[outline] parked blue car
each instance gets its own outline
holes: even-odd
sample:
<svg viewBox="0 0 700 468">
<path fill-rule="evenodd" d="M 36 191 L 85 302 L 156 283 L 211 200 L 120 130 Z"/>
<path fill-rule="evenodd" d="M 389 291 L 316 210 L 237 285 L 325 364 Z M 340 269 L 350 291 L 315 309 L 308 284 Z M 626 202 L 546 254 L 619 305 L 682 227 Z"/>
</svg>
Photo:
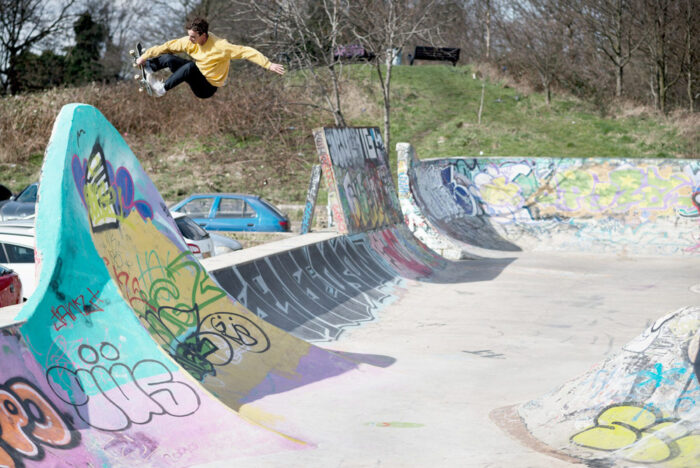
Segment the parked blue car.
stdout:
<svg viewBox="0 0 700 468">
<path fill-rule="evenodd" d="M 172 206 L 170 210 L 186 214 L 196 222 L 209 231 L 248 231 L 271 232 L 285 232 L 290 230 L 290 224 L 288 218 L 279 209 L 259 196 L 233 193 L 212 193 L 208 194 L 194 194 Z"/>
</svg>

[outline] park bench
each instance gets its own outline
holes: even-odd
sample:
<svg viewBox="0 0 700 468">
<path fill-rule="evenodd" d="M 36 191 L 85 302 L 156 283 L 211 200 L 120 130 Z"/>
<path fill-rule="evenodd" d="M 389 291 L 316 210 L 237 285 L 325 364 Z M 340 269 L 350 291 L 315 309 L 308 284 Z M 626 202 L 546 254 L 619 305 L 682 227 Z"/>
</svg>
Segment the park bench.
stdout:
<svg viewBox="0 0 700 468">
<path fill-rule="evenodd" d="M 459 60 L 460 50 L 459 48 L 429 47 L 431 46 L 416 46 L 414 54 L 409 56 L 410 65 L 413 65 L 414 60 L 423 60 L 446 61 L 452 62 L 453 66 L 456 66 L 457 61 Z"/>
</svg>

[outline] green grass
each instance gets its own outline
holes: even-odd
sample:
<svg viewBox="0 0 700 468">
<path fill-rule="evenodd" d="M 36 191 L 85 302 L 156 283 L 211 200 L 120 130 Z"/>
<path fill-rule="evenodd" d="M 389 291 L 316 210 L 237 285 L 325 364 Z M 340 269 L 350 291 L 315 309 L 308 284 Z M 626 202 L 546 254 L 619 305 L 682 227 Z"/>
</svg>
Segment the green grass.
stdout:
<svg viewBox="0 0 700 468">
<path fill-rule="evenodd" d="M 661 117 L 601 117 L 591 105 L 573 98 L 555 96 L 550 106 L 546 105 L 544 97 L 537 93 L 526 94 L 500 82 L 486 82 L 481 122 L 477 120 L 483 80 L 473 78 L 470 66 L 452 67 L 437 65 L 425 65 L 417 67 L 395 67 L 393 89 L 392 144 L 402 141 L 412 143 L 420 157 L 475 156 L 621 157 L 629 158 L 646 157 L 699 157 L 693 141 L 680 138 L 677 131 Z"/>
<path fill-rule="evenodd" d="M 595 105 L 554 93 L 551 105 L 546 104 L 543 95 L 523 90 L 500 79 L 483 81 L 473 77 L 474 69 L 469 66 L 454 67 L 438 64 L 394 67 L 392 86 L 392 128 L 390 160 L 395 173 L 395 145 L 399 142 L 411 142 L 420 158 L 459 156 L 504 156 L 661 158 L 698 157 L 698 119 L 691 116 L 686 122 L 663 117 L 647 109 L 626 115 L 619 109 L 611 109 L 612 116 L 602 117 Z M 307 107 L 290 105 L 280 130 L 263 135 L 230 119 L 237 132 L 204 135 L 176 133 L 160 134 L 130 129 L 127 141 L 166 201 L 177 201 L 189 193 L 206 191 L 245 192 L 258 194 L 277 204 L 299 204 L 304 202 L 312 164 L 319 163 L 310 129 L 323 125 L 334 126 L 330 114 Z M 349 125 L 383 127 L 381 94 L 374 68 L 366 65 L 343 66 L 344 90 L 349 91 L 345 109 Z M 24 121 L 43 108 L 46 121 L 37 130 L 49 128 L 53 113 L 46 105 L 60 99 L 92 103 L 102 110 L 109 103 L 90 96 L 91 88 L 51 92 L 41 96 L 0 99 L 0 107 L 12 110 L 14 117 L 7 121 L 8 129 L 16 121 Z M 0 161 L 0 182 L 16 192 L 39 177 L 43 155 L 30 147 L 22 154 L 20 145 L 15 160 Z M 241 99 L 243 90 L 230 88 L 214 97 L 220 102 L 193 101 L 187 89 L 169 98 L 173 106 L 209 106 L 215 110 Z M 123 106 L 120 101 L 133 98 L 129 88 L 108 113 L 113 121 L 133 122 L 133 106 Z M 163 106 L 158 122 L 164 129 L 181 126 L 186 113 Z M 42 134 L 18 133 L 14 140 L 0 138 L 0 144 L 12 146 L 11 142 L 41 142 L 47 137 Z M 291 73 L 283 80 L 275 81 L 286 93 L 299 84 L 299 77 Z M 477 119 L 483 83 L 485 92 L 481 123 Z M 260 117 L 258 107 L 252 106 L 244 110 L 255 113 L 244 117 Z M 326 192 L 322 189 L 318 199 L 320 204 L 325 204 Z M 245 92 L 260 93 L 259 87 L 251 87 Z M 115 87 L 97 96 L 111 96 Z M 224 118 L 210 111 L 207 118 Z M 280 112 L 277 107 L 268 112 Z"/>
</svg>

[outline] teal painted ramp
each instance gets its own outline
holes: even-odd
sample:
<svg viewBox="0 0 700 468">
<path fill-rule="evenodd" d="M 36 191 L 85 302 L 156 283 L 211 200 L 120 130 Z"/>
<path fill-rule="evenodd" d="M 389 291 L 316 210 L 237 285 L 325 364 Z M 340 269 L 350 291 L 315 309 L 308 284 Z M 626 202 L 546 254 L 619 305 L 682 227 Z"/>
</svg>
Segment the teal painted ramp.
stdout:
<svg viewBox="0 0 700 468">
<path fill-rule="evenodd" d="M 40 267 L 38 287 L 17 318 L 21 323 L 1 330 L 0 395 L 0 465 L 21 466 L 37 462 L 60 466 L 178 466 L 304 448 L 307 444 L 238 414 L 242 411 L 255 421 L 255 399 L 355 369 L 357 364 L 305 343 L 263 322 L 220 289 L 187 250 L 164 203 L 117 130 L 93 107 L 74 103 L 63 108 L 56 121 L 42 171 L 37 218 L 37 263 Z"/>
</svg>

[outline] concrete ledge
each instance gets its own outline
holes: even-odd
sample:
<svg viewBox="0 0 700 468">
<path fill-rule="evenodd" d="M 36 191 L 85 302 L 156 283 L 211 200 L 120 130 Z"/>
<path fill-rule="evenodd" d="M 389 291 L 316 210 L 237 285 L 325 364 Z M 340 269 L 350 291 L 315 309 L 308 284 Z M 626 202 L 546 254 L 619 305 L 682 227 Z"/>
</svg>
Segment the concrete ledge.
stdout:
<svg viewBox="0 0 700 468">
<path fill-rule="evenodd" d="M 24 305 L 24 303 L 14 305 L 0 308 L 0 328 L 4 327 L 18 323 L 15 318 L 19 313 Z"/>
<path fill-rule="evenodd" d="M 280 253 L 313 244 L 322 242 L 341 235 L 335 231 L 324 231 L 320 232 L 314 232 L 267 243 L 199 261 L 207 271 L 215 271 L 221 269 L 254 261 L 260 258 Z"/>
</svg>

